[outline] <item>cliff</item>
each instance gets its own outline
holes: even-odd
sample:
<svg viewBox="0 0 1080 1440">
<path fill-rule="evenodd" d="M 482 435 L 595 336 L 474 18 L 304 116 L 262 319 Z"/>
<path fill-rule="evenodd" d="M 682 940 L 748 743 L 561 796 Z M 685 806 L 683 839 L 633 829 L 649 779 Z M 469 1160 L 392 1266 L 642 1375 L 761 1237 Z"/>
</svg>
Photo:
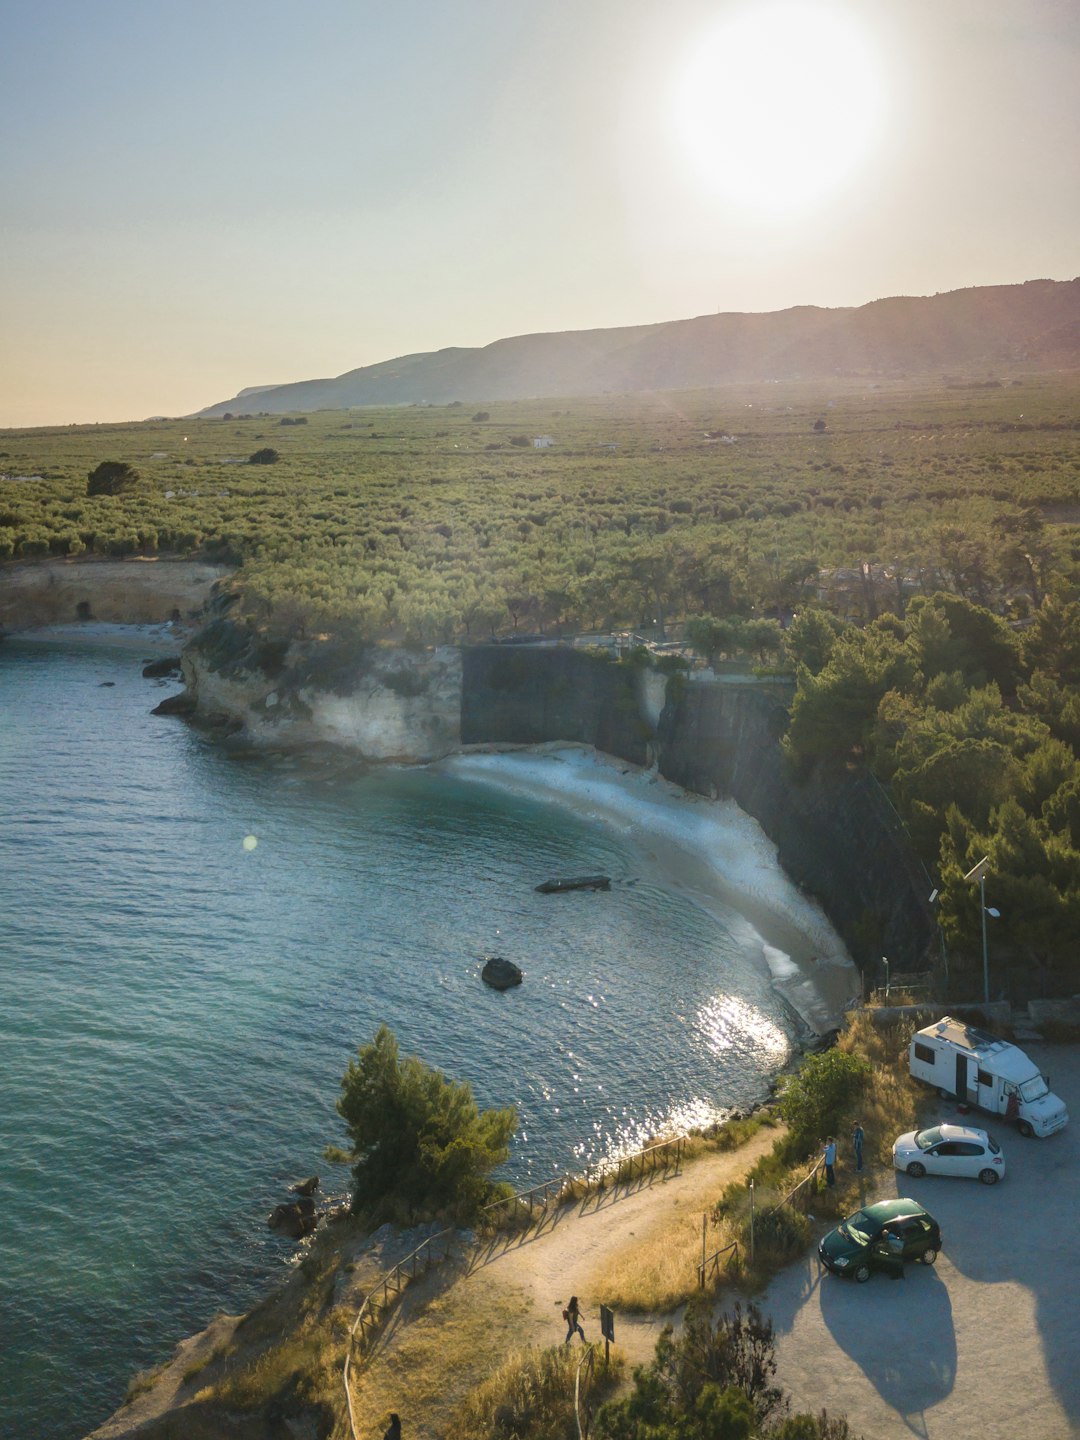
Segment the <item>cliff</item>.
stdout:
<svg viewBox="0 0 1080 1440">
<path fill-rule="evenodd" d="M 189 701 L 200 718 L 241 730 L 256 745 L 303 747 L 321 743 L 339 744 L 372 761 L 428 762 L 469 746 L 527 746 L 562 740 L 582 743 L 640 766 L 657 765 L 661 776 L 699 794 L 736 800 L 777 846 L 780 862 L 792 879 L 819 900 L 856 962 L 866 969 L 887 953 L 896 969 L 921 969 L 936 943 L 936 924 L 928 900 L 930 885 L 886 796 L 872 777 L 856 769 L 817 771 L 802 780 L 793 773 L 781 746 L 792 689 L 786 684 L 688 681 L 681 676 L 669 683 L 650 669 L 617 663 L 563 646 L 491 645 L 420 652 L 352 646 L 321 655 L 297 643 L 263 641 L 223 616 L 210 624 L 184 656 Z"/>
<path fill-rule="evenodd" d="M 932 887 L 886 794 L 870 774 L 856 768 L 818 769 L 804 779 L 796 778 L 779 743 L 786 729 L 793 686 L 693 682 L 662 714 L 657 740 L 661 773 L 674 782 L 702 794 L 730 797 L 759 823 L 778 848 L 778 860 L 792 879 L 819 899 L 860 968 L 875 967 L 881 955 L 888 954 L 895 970 L 916 970 L 931 962 L 938 929 L 928 898 Z"/>
<path fill-rule="evenodd" d="M 297 642 L 269 641 L 220 615 L 202 630 L 183 654 L 186 694 L 166 706 L 228 731 L 239 731 L 254 744 L 274 748 L 307 748 L 327 744 L 343 747 L 370 761 L 422 763 L 443 757 L 460 747 L 461 653 L 455 646 L 420 652 L 359 645 L 333 654 Z"/>
<path fill-rule="evenodd" d="M 163 623 L 175 618 L 187 619 L 205 605 L 215 582 L 228 573 L 225 568 L 199 561 L 153 558 L 118 560 L 92 558 L 39 560 L 28 563 L 4 564 L 0 569 L 0 633 L 84 621 L 133 625 Z"/>
</svg>

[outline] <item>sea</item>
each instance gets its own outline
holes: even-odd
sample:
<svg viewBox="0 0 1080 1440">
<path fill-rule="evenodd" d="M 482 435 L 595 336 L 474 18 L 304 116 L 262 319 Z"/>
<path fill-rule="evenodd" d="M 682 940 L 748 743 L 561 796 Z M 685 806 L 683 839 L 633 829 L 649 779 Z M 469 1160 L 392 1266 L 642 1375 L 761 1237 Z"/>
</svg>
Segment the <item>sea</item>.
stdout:
<svg viewBox="0 0 1080 1440">
<path fill-rule="evenodd" d="M 247 1309 L 295 1264 L 296 1248 L 267 1230 L 267 1215 L 298 1179 L 318 1173 L 326 1197 L 345 1197 L 349 1173 L 323 1159 L 324 1147 L 347 1141 L 335 1104 L 348 1060 L 387 1023 L 406 1051 L 471 1084 L 481 1106 L 516 1106 L 520 1123 L 504 1176 L 520 1188 L 592 1166 L 661 1132 L 708 1122 L 764 1097 L 771 1077 L 791 1059 L 801 1025 L 775 980 L 785 967 L 785 926 L 819 949 L 832 941 L 736 811 L 708 812 L 710 842 L 741 858 L 718 888 L 705 883 L 688 858 L 703 815 L 648 787 L 657 778 L 598 763 L 587 752 L 473 757 L 430 767 L 367 767 L 340 752 L 266 755 L 214 741 L 181 721 L 150 713 L 177 682 L 148 680 L 129 645 L 9 639 L 0 644 L 0 1400 L 0 1434 L 25 1440 L 74 1440 L 115 1410 L 130 1380 L 219 1313 Z M 516 962 L 525 983 L 503 994 L 484 986 L 479 973 L 491 953 Z M 584 873 L 610 875 L 611 890 L 538 894 L 541 880 Z"/>
</svg>

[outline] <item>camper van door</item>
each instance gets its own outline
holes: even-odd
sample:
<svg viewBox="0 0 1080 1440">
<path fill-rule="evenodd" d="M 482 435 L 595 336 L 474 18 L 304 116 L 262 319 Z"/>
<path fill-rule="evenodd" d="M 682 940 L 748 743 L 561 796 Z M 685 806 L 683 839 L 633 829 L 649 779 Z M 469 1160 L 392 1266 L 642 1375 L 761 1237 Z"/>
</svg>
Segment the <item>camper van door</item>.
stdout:
<svg viewBox="0 0 1080 1440">
<path fill-rule="evenodd" d="M 958 1100 L 973 1105 L 979 1105 L 978 1076 L 978 1062 L 974 1057 L 960 1052 L 956 1057 L 956 1074 L 955 1091 Z"/>
</svg>

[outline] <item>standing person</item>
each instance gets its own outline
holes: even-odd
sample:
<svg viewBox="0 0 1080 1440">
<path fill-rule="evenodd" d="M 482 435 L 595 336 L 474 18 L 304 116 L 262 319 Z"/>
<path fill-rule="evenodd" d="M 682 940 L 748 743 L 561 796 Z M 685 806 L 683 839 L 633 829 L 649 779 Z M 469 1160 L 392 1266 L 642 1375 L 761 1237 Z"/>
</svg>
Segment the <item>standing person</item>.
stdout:
<svg viewBox="0 0 1080 1440">
<path fill-rule="evenodd" d="M 579 1322 L 579 1306 L 577 1296 L 573 1295 L 570 1299 L 569 1304 L 563 1312 L 563 1318 L 567 1321 L 568 1327 L 565 1343 L 569 1345 L 576 1330 L 584 1342 L 585 1338 L 584 1332 Z"/>
<path fill-rule="evenodd" d="M 853 1125 L 852 1134 L 852 1142 L 857 1174 L 863 1171 L 863 1159 L 864 1131 L 860 1121 L 856 1120 Z"/>
<path fill-rule="evenodd" d="M 402 1435 L 401 1422 L 399 1416 L 396 1412 L 391 1412 L 390 1417 L 390 1423 L 387 1429 L 384 1433 L 383 1440 L 402 1440 Z"/>
<path fill-rule="evenodd" d="M 835 1188 L 835 1168 L 837 1149 L 835 1137 L 829 1136 L 825 1145 L 823 1155 L 826 1180 L 827 1185 L 831 1188 Z"/>
</svg>

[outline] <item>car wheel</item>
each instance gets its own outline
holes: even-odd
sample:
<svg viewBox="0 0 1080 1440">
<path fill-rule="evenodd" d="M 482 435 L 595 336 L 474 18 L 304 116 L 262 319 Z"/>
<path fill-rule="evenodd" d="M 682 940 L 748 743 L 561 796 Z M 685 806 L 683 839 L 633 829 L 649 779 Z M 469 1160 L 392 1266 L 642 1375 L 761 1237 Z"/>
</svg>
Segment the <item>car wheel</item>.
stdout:
<svg viewBox="0 0 1080 1440">
<path fill-rule="evenodd" d="M 926 1172 L 926 1168 L 921 1162 L 913 1161 L 906 1168 L 906 1173 L 912 1178 L 921 1178 L 925 1176 Z"/>
<path fill-rule="evenodd" d="M 1021 1120 L 1017 1122 L 1017 1128 L 1020 1134 L 1025 1138 L 1031 1138 L 1034 1133 L 1033 1128 L 1030 1123 L 1025 1120 Z"/>
<path fill-rule="evenodd" d="M 985 1185 L 992 1185 L 996 1184 L 999 1178 L 998 1172 L 990 1168 L 985 1168 L 979 1172 L 979 1180 Z"/>
<path fill-rule="evenodd" d="M 864 1263 L 857 1266 L 853 1272 L 854 1279 L 859 1283 L 864 1283 L 869 1280 L 871 1273 L 870 1267 Z"/>
<path fill-rule="evenodd" d="M 923 1252 L 919 1257 L 920 1262 L 925 1265 L 934 1265 L 939 1253 L 936 1248 L 930 1247 Z"/>
</svg>

